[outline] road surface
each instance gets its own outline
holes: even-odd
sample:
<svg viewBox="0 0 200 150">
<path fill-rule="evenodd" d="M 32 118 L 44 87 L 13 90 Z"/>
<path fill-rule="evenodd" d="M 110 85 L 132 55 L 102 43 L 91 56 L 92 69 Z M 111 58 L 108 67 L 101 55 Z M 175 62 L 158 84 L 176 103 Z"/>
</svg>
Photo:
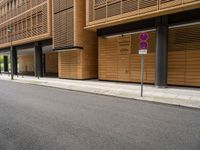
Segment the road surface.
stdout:
<svg viewBox="0 0 200 150">
<path fill-rule="evenodd" d="M 3 81 L 0 80 L 0 150 L 200 150 L 200 110 L 191 109 L 159 104 L 138 101 L 106 96 L 70 91 L 60 89 Z"/>
</svg>

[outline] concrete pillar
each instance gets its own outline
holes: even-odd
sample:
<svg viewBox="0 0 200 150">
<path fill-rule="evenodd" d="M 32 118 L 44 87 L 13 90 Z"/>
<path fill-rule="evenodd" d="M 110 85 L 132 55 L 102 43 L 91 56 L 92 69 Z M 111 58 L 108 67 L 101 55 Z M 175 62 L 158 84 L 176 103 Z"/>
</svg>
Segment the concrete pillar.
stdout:
<svg viewBox="0 0 200 150">
<path fill-rule="evenodd" d="M 13 68 L 13 74 L 16 75 L 18 74 L 18 66 L 17 68 L 18 64 L 17 66 L 18 62 L 17 56 L 17 52 L 16 48 L 13 48 L 11 55 L 12 55 L 11 60 L 12 58 Z"/>
<path fill-rule="evenodd" d="M 42 52 L 42 47 L 39 42 L 35 44 L 35 53 L 34 51 L 35 55 L 34 54 L 35 58 L 35 76 L 38 77 L 43 77 L 43 62 L 42 55 L 43 57 Z"/>
<path fill-rule="evenodd" d="M 167 85 L 167 81 L 168 63 L 168 20 L 167 16 L 162 16 L 164 17 L 158 17 L 156 20 L 156 76 L 155 85 L 158 87 L 166 87 Z"/>
<path fill-rule="evenodd" d="M 4 68 L 4 72 L 8 72 L 8 56 L 4 56 L 3 59 Z"/>
<path fill-rule="evenodd" d="M 45 76 L 46 70 L 46 56 L 47 55 L 43 54 L 43 72 Z"/>
</svg>

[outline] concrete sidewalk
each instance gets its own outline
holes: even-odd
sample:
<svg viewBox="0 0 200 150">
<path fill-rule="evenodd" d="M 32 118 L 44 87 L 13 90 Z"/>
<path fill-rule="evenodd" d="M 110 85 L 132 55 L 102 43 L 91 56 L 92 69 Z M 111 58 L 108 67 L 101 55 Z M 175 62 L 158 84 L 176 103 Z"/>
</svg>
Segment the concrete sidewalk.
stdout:
<svg viewBox="0 0 200 150">
<path fill-rule="evenodd" d="M 25 76 L 23 79 L 21 76 L 17 77 L 15 75 L 15 79 L 14 82 L 26 83 L 31 84 L 44 86 L 60 88 L 70 90 L 93 93 L 126 98 L 141 100 L 155 102 L 175 105 L 196 108 L 200 108 L 200 88 L 194 88 L 174 87 L 170 87 L 163 89 L 157 88 L 152 85 L 145 85 L 144 88 L 144 97 L 140 97 L 140 85 L 138 84 L 130 83 L 110 82 L 94 80 L 69 80 L 65 79 L 49 78 L 42 78 L 38 79 L 34 77 L 29 76 Z M 10 77 L 7 75 L 0 75 L 0 79 L 3 80 L 10 80 Z"/>
</svg>

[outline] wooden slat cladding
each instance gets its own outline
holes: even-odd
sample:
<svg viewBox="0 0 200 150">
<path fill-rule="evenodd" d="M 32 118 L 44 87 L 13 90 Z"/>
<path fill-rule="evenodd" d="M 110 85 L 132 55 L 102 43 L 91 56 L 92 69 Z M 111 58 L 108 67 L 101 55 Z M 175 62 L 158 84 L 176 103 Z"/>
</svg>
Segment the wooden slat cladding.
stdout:
<svg viewBox="0 0 200 150">
<path fill-rule="evenodd" d="M 32 0 L 31 3 L 32 7 L 36 6 L 46 1 L 47 0 Z M 27 0 L 29 1 L 31 0 Z"/>
<path fill-rule="evenodd" d="M 100 0 L 86 0 L 87 4 L 87 9 L 89 10 L 86 15 L 89 19 L 87 21 L 87 28 L 96 29 L 100 27 L 102 28 L 105 27 L 109 26 L 109 24 L 115 25 L 119 24 L 116 22 L 120 20 L 120 23 L 124 22 L 137 20 L 141 17 L 145 17 L 146 18 L 154 16 L 158 16 L 162 11 L 162 14 L 169 14 L 173 12 L 183 11 L 187 9 L 198 8 L 199 5 L 200 7 L 200 1 L 198 0 L 106 0 L 108 1 Z"/>
<path fill-rule="evenodd" d="M 59 77 L 62 78 L 79 79 L 81 79 L 82 72 L 81 71 L 81 64 L 80 60 L 81 54 L 80 50 L 73 50 L 75 51 L 61 52 L 59 54 Z"/>
<path fill-rule="evenodd" d="M 160 8 L 165 9 L 163 8 L 168 8 L 172 6 L 180 5 L 182 2 L 182 0 L 160 0 Z"/>
<path fill-rule="evenodd" d="M 107 16 L 110 17 L 115 16 L 121 14 L 121 3 L 122 2 L 118 1 L 117 2 L 110 4 L 106 7 L 108 7 L 108 11 L 107 14 L 108 12 Z"/>
<path fill-rule="evenodd" d="M 47 22 L 48 22 L 47 5 L 47 3 L 44 3 L 44 4 L 37 7 L 31 11 L 26 12 L 28 13 L 23 14 L 16 18 L 14 18 L 10 21 L 3 23 L 0 24 L 0 36 L 1 34 L 0 41 L 0 46 L 1 48 L 1 44 L 8 44 L 6 43 L 10 42 L 10 35 L 8 35 L 7 29 L 10 27 L 12 27 L 13 31 L 12 38 L 14 42 L 17 41 L 23 40 L 27 38 L 34 37 L 36 37 L 40 35 L 47 34 L 48 32 L 48 26 L 49 26 Z"/>
<path fill-rule="evenodd" d="M 118 53 L 117 49 L 118 45 L 117 44 L 118 38 L 113 38 L 107 39 L 99 38 L 99 79 L 104 80 L 113 80 L 117 81 L 118 79 Z"/>
<path fill-rule="evenodd" d="M 130 79 L 130 62 L 131 46 L 132 48 L 131 44 L 132 40 L 131 42 L 131 36 L 122 36 L 124 37 L 119 37 L 117 42 L 118 44 L 118 64 L 117 62 L 118 70 L 118 80 L 121 81 L 129 81 Z"/>
<path fill-rule="evenodd" d="M 100 6 L 101 5 L 106 4 L 106 0 L 95 0 L 95 6 Z M 92 1 L 93 1 L 94 0 L 92 0 Z"/>
<path fill-rule="evenodd" d="M 64 42 L 58 43 L 58 48 L 61 44 L 62 47 L 65 42 L 66 46 L 73 46 L 78 47 L 80 48 L 65 49 L 65 48 L 58 52 L 59 54 L 59 78 L 81 79 L 86 79 L 97 78 L 98 66 L 98 57 L 97 40 L 96 33 L 94 32 L 88 31 L 84 29 L 84 28 L 86 24 L 86 18 L 85 14 L 86 12 L 85 5 L 85 1 L 81 0 L 72 1 L 74 2 L 73 7 L 66 9 L 67 11 L 72 12 L 71 15 L 73 18 L 68 17 L 64 17 L 64 14 L 62 20 L 62 21 L 68 23 L 64 26 L 67 30 L 67 32 L 60 34 L 61 38 Z M 62 28 L 60 23 L 59 22 L 57 28 L 61 28 L 55 30 L 59 30 Z M 61 12 L 65 12 L 65 10 L 64 10 L 60 12 L 54 15 L 61 14 Z M 55 48 L 56 44 L 54 41 L 54 46 Z M 59 21 L 55 21 L 55 23 L 57 22 Z M 63 38 L 66 37 L 68 38 Z"/>
<path fill-rule="evenodd" d="M 169 51 L 168 55 L 169 59 L 168 64 L 168 84 L 178 85 L 191 86 L 200 86 L 200 36 L 199 38 L 200 30 L 200 25 L 194 25 L 196 26 L 191 26 L 178 28 L 170 29 L 169 34 Z"/>
<path fill-rule="evenodd" d="M 53 0 L 53 2 L 54 8 L 53 6 L 54 13 L 58 13 L 59 12 L 67 9 L 73 7 L 73 0 Z"/>
<path fill-rule="evenodd" d="M 54 0 L 53 6 L 54 14 L 54 34 L 53 38 L 54 48 L 60 48 L 69 46 L 73 46 L 74 44 L 74 13 L 73 0 L 67 0 L 69 1 L 63 0 Z"/>
<path fill-rule="evenodd" d="M 157 6 L 158 2 L 157 0 L 140 0 L 139 3 L 139 9 L 147 8 L 148 7 Z"/>
<path fill-rule="evenodd" d="M 134 34 L 136 35 L 131 35 L 127 36 L 111 38 L 106 39 L 102 38 L 99 38 L 99 78 L 102 80 L 113 80 L 117 81 L 136 82 L 140 82 L 140 68 L 141 58 L 138 53 L 139 47 L 139 34 Z M 155 79 L 155 35 L 154 31 L 149 33 L 150 36 L 148 53 L 145 57 L 145 83 L 154 83 Z"/>
<path fill-rule="evenodd" d="M 94 15 L 93 10 L 94 12 L 93 8 L 93 4 L 94 6 L 93 1 L 93 0 L 89 3 L 89 21 L 93 21 L 94 19 Z"/>
<path fill-rule="evenodd" d="M 106 6 L 104 6 L 102 7 L 96 8 L 95 11 L 95 18 L 96 20 L 106 18 Z"/>
<path fill-rule="evenodd" d="M 123 0 L 122 3 L 122 13 L 124 13 L 133 12 L 138 10 L 138 0 Z"/>
<path fill-rule="evenodd" d="M 53 39 L 54 43 L 54 48 L 58 48 L 67 46 L 71 46 L 74 45 L 74 26 L 73 17 L 74 11 L 73 13 L 73 8 L 70 8 L 54 15 L 54 35 Z"/>
<path fill-rule="evenodd" d="M 9 0 L 4 0 L 0 5 L 0 20 L 0 48 L 5 48 L 9 46 L 10 44 L 11 35 L 7 33 L 7 29 L 11 27 L 13 29 L 12 38 L 14 47 L 16 45 L 25 44 L 31 41 L 30 40 L 31 38 L 32 42 L 41 40 L 51 38 L 51 24 L 48 23 L 51 21 L 51 16 L 50 11 L 51 13 L 50 5 L 51 7 L 51 1 L 49 0 L 29 0 L 22 2 L 24 1 L 15 0 L 17 1 Z M 4 7 L 6 3 L 6 11 Z"/>
</svg>

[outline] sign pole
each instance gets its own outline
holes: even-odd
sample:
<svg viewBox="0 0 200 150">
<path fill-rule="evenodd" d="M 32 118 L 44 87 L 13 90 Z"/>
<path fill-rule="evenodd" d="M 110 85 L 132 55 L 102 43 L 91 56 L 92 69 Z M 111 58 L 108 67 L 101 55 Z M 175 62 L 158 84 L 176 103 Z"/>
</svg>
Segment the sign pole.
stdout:
<svg viewBox="0 0 200 150">
<path fill-rule="evenodd" d="M 143 84 L 144 80 L 144 54 L 142 54 L 141 57 L 141 97 L 143 97 L 143 90 L 144 82 Z"/>
<path fill-rule="evenodd" d="M 141 33 L 139 36 L 140 44 L 140 48 L 139 53 L 141 56 L 141 97 L 143 97 L 143 93 L 144 81 L 144 55 L 146 55 L 148 50 L 147 51 L 148 47 L 148 41 L 149 37 L 148 33 Z"/>
</svg>

